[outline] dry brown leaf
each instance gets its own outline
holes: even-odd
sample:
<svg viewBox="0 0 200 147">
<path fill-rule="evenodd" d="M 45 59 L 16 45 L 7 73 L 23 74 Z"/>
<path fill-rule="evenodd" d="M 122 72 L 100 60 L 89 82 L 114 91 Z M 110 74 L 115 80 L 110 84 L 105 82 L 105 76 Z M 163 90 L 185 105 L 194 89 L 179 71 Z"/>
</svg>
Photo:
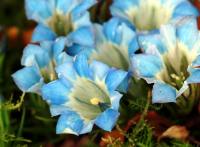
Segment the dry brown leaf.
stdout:
<svg viewBox="0 0 200 147">
<path fill-rule="evenodd" d="M 188 137 L 189 135 L 189 131 L 185 128 L 187 127 L 181 126 L 176 125 L 174 126 L 173 126 L 167 129 L 159 138 L 159 140 L 163 138 L 171 138 L 175 139 L 186 140 Z"/>
</svg>

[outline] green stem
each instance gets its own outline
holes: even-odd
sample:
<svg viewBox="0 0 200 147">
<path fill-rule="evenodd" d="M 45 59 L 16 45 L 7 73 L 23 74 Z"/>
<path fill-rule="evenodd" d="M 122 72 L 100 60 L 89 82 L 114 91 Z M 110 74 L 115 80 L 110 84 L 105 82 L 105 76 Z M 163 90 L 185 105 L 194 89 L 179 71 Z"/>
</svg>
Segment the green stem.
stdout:
<svg viewBox="0 0 200 147">
<path fill-rule="evenodd" d="M 22 112 L 21 120 L 19 128 L 17 135 L 17 137 L 20 137 L 22 133 L 22 131 L 24 124 L 25 117 L 26 113 L 26 109 L 24 105 L 23 107 Z"/>
<path fill-rule="evenodd" d="M 10 103 L 12 104 L 9 103 L 2 106 L 0 104 L 0 109 L 2 109 L 2 108 L 6 110 L 14 110 L 18 109 L 22 106 L 24 99 L 26 93 L 24 91 L 21 97 L 20 95 L 20 101 L 16 104 L 14 104 Z"/>
<path fill-rule="evenodd" d="M 140 127 L 144 125 L 143 124 L 145 120 L 144 121 L 146 114 L 147 116 L 147 114 L 151 101 L 152 94 L 150 89 L 148 92 L 147 98 L 147 102 L 143 112 L 139 121 L 136 126 L 135 137 L 140 131 L 139 127 L 140 128 L 142 128 Z"/>
<path fill-rule="evenodd" d="M 147 103 L 143 112 L 141 119 L 145 119 L 144 118 L 146 115 L 148 111 L 151 101 L 152 94 L 150 89 L 148 92 L 147 99 Z"/>
</svg>

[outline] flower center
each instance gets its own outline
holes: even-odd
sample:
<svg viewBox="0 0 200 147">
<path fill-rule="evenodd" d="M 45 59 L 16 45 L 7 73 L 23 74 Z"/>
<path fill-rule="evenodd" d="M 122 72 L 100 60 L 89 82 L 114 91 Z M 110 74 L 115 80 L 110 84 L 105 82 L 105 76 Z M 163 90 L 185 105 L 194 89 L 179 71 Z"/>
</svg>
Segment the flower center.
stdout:
<svg viewBox="0 0 200 147">
<path fill-rule="evenodd" d="M 97 105 L 102 101 L 98 98 L 92 98 L 90 101 L 92 105 Z"/>
<path fill-rule="evenodd" d="M 52 81 L 57 79 L 57 75 L 55 71 L 55 66 L 56 66 L 54 61 L 51 61 L 48 66 L 41 69 L 40 71 L 45 83 L 48 83 Z"/>
<path fill-rule="evenodd" d="M 123 46 L 119 46 L 112 43 L 107 42 L 105 43 L 98 43 L 96 47 L 97 49 L 92 54 L 90 58 L 91 61 L 94 60 L 100 61 L 110 66 L 111 67 L 113 67 L 121 69 L 128 70 L 129 68 L 129 59 L 128 50 L 127 48 Z"/>
<path fill-rule="evenodd" d="M 61 14 L 57 13 L 54 13 L 54 14 L 50 20 L 49 20 L 48 24 L 53 31 L 59 36 L 65 36 L 69 34 L 71 31 L 72 33 L 73 27 L 72 22 L 70 14 L 66 15 Z"/>
<path fill-rule="evenodd" d="M 146 1 L 141 1 L 139 7 L 132 9 L 130 15 L 129 13 L 129 18 L 133 23 L 139 31 L 147 31 L 157 29 L 163 24 L 166 24 L 170 19 L 172 15 L 173 9 L 172 5 L 171 7 L 167 5 L 163 6 L 162 5 L 159 0 L 148 0 Z"/>
<path fill-rule="evenodd" d="M 109 98 L 109 94 L 106 87 L 105 83 L 101 82 L 97 82 L 83 78 L 79 78 L 81 77 L 77 78 L 74 84 L 74 88 L 73 88 L 71 93 L 69 103 L 68 101 L 67 106 L 71 108 L 79 114 L 80 114 L 81 117 L 87 120 L 91 120 L 96 118 L 97 116 L 108 108 L 110 107 L 111 103 Z"/>
<path fill-rule="evenodd" d="M 164 69 L 160 75 L 159 73 L 159 79 L 171 85 L 179 90 L 183 85 L 184 81 L 186 80 L 189 75 L 188 71 L 187 70 L 188 67 L 191 62 L 190 59 L 190 53 L 189 53 L 181 47 L 183 46 L 177 45 L 177 47 L 168 51 L 163 57 L 164 65 L 165 66 Z"/>
<path fill-rule="evenodd" d="M 92 98 L 90 101 L 92 105 L 99 106 L 99 107 L 101 111 L 102 112 L 103 112 L 110 107 L 109 103 L 100 102 L 102 101 L 98 98 Z"/>
</svg>

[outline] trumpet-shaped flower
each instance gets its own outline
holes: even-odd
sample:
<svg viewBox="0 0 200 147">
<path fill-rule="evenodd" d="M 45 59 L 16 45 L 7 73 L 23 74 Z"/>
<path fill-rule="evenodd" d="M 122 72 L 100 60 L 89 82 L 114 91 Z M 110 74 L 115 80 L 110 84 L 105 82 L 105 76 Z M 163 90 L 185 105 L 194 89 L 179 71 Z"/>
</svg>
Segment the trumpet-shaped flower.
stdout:
<svg viewBox="0 0 200 147">
<path fill-rule="evenodd" d="M 64 38 L 58 38 L 55 42 L 49 41 L 44 41 L 40 43 L 40 45 L 29 44 L 24 50 L 22 59 L 21 60 L 21 64 L 26 67 L 19 70 L 12 75 L 13 78 L 15 82 L 20 89 L 25 92 L 29 92 L 40 93 L 40 89 L 42 85 L 46 82 L 48 82 L 56 79 L 58 77 L 57 76 L 54 69 L 57 65 L 61 64 L 68 60 L 72 60 L 71 59 L 66 53 L 62 52 L 64 48 L 65 40 Z"/>
<path fill-rule="evenodd" d="M 94 26 L 95 41 L 95 45 L 94 49 L 90 52 L 89 59 L 90 61 L 95 60 L 102 62 L 108 65 L 108 66 L 129 71 L 130 65 L 130 61 L 129 57 L 138 49 L 138 45 L 135 31 L 131 28 L 129 23 L 118 18 L 113 18 L 107 22 L 103 24 L 103 26 L 96 24 Z M 128 82 L 130 75 L 129 73 L 127 77 L 121 86 L 120 91 L 122 92 L 126 92 L 128 88 Z"/>
<path fill-rule="evenodd" d="M 94 25 L 95 39 L 95 49 L 91 52 L 90 56 L 90 60 L 97 60 L 102 62 L 110 66 L 111 67 L 113 67 L 125 70 L 129 70 L 130 63 L 129 60 L 129 56 L 133 54 L 138 48 L 138 45 L 135 31 L 133 31 L 129 24 L 126 22 L 118 18 L 113 18 L 107 22 L 103 24 L 103 26 L 96 24 Z"/>
<path fill-rule="evenodd" d="M 188 98 L 192 96 L 195 97 L 195 94 L 198 93 L 198 86 L 195 87 L 195 83 L 200 83 L 200 71 L 199 67 L 200 63 L 200 38 L 198 29 L 196 19 L 192 17 L 186 17 L 182 19 L 175 25 L 170 24 L 162 26 L 159 32 L 155 32 L 148 35 L 144 35 L 139 37 L 141 45 L 144 50 L 145 54 L 137 54 L 132 57 L 132 63 L 133 71 L 138 77 L 146 79 L 148 83 L 154 83 L 152 95 L 153 97 L 153 102 L 155 103 L 176 102 L 176 99 L 180 97 L 184 97 Z"/>
<path fill-rule="evenodd" d="M 41 41 L 52 39 L 55 39 L 56 36 L 60 37 L 61 36 L 66 36 L 66 42 L 67 46 L 77 45 L 86 46 L 92 46 L 94 42 L 93 41 L 93 35 L 92 33 L 89 12 L 86 10 L 96 3 L 96 0 L 27 0 L 25 1 L 26 9 L 26 13 L 28 18 L 34 20 L 39 23 L 33 34 L 32 41 L 36 42 Z"/>
<path fill-rule="evenodd" d="M 137 30 L 141 32 L 144 32 L 159 29 L 161 25 L 166 24 L 177 19 L 181 18 L 185 16 L 193 15 L 194 16 L 198 16 L 199 14 L 197 10 L 192 5 L 188 0 L 124 0 L 126 1 L 118 0 L 114 0 L 114 1 L 111 7 L 111 12 L 113 16 L 117 16 L 125 19 L 132 23 Z"/>
<path fill-rule="evenodd" d="M 47 84 L 43 86 L 42 91 L 42 95 L 45 100 L 50 104 L 50 111 L 53 116 L 60 115 L 60 117 L 58 121 L 56 130 L 58 134 L 65 133 L 75 134 L 77 135 L 86 133 L 91 131 L 94 124 L 105 130 L 110 131 L 114 126 L 116 122 L 119 115 L 118 108 L 120 99 L 122 96 L 116 89 L 126 76 L 128 72 L 107 67 L 109 66 L 97 61 L 93 61 L 90 65 L 85 54 L 80 54 L 75 58 L 74 62 L 69 61 L 64 64 L 57 67 L 56 70 L 59 76 L 59 79 Z"/>
</svg>

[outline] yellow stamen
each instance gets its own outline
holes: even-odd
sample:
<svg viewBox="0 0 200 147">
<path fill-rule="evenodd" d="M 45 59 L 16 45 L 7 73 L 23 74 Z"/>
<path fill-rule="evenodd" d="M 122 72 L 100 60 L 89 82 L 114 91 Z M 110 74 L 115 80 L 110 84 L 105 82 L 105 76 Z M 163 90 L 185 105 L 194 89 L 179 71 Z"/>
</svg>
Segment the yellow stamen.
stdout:
<svg viewBox="0 0 200 147">
<path fill-rule="evenodd" d="M 96 105 L 97 105 L 101 102 L 99 98 L 93 98 L 90 100 L 91 104 Z"/>
</svg>

